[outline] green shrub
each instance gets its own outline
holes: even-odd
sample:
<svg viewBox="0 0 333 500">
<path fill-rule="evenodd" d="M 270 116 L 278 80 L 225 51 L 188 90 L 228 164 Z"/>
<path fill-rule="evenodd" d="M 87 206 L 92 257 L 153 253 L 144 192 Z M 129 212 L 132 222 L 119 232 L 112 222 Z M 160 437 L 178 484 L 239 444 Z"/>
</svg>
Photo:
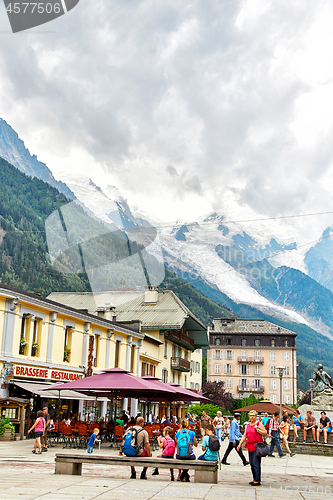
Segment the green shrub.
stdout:
<svg viewBox="0 0 333 500">
<path fill-rule="evenodd" d="M 220 407 L 216 405 L 210 404 L 199 404 L 193 403 L 187 408 L 187 412 L 188 414 L 192 413 L 198 417 L 202 417 L 202 412 L 205 410 L 208 415 L 212 418 L 216 417 L 217 411 L 222 411 Z"/>
</svg>

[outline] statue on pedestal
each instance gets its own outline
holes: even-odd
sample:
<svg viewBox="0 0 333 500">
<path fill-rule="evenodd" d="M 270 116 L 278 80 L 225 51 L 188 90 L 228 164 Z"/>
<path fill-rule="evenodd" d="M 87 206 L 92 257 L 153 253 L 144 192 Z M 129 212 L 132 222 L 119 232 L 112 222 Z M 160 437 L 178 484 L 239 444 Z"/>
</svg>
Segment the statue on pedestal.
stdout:
<svg viewBox="0 0 333 500">
<path fill-rule="evenodd" d="M 314 389 L 317 394 L 322 392 L 328 389 L 332 391 L 333 389 L 333 383 L 332 378 L 326 373 L 328 372 L 323 371 L 323 365 L 319 364 L 317 368 L 314 371 L 313 379 L 315 383 L 315 385 Z"/>
</svg>

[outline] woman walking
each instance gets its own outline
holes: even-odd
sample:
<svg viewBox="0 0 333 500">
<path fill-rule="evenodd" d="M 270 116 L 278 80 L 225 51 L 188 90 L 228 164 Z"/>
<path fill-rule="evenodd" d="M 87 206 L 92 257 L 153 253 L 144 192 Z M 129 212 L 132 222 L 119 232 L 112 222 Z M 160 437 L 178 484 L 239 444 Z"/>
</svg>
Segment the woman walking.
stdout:
<svg viewBox="0 0 333 500">
<path fill-rule="evenodd" d="M 221 411 L 218 411 L 216 416 L 214 419 L 213 424 L 215 428 L 215 433 L 219 440 L 221 439 L 222 435 L 223 420 Z"/>
<path fill-rule="evenodd" d="M 246 440 L 245 448 L 249 449 L 248 450 L 249 456 L 249 460 L 253 477 L 253 481 L 249 483 L 252 486 L 257 486 L 261 484 L 261 457 L 256 455 L 255 445 L 260 442 L 263 442 L 263 436 L 267 436 L 267 431 L 264 426 L 261 422 L 257 421 L 257 412 L 253 410 L 249 412 L 249 417 L 250 421 L 246 427 L 245 433 L 242 437 L 237 448 L 238 452 L 243 444 Z"/>
<path fill-rule="evenodd" d="M 288 442 L 289 431 L 290 425 L 288 421 L 288 415 L 284 415 L 282 421 L 279 425 L 282 437 L 282 441 L 281 450 L 285 444 L 287 451 L 291 457 L 295 455 L 295 453 L 291 453 Z"/>
<path fill-rule="evenodd" d="M 40 439 L 44 432 L 46 423 L 44 418 L 43 417 L 43 411 L 41 410 L 37 412 L 37 417 L 33 425 L 28 431 L 29 434 L 34 428 L 35 430 L 35 443 L 34 448 L 32 451 L 33 453 L 42 453 L 41 443 Z M 37 452 L 37 447 L 39 451 Z"/>
</svg>

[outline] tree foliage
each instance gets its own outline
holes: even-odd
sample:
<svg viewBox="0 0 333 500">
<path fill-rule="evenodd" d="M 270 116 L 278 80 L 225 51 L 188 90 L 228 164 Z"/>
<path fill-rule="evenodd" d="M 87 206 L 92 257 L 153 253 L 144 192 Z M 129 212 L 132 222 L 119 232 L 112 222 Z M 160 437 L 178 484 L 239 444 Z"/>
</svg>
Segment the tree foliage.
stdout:
<svg viewBox="0 0 333 500">
<path fill-rule="evenodd" d="M 229 409 L 233 408 L 234 400 L 231 393 L 225 390 L 225 384 L 223 380 L 219 382 L 207 382 L 203 384 L 202 391 L 203 396 L 204 396 L 212 401 L 212 403 L 224 409 Z"/>
<path fill-rule="evenodd" d="M 218 406 L 213 404 L 202 404 L 192 403 L 187 409 L 187 413 L 196 415 L 197 417 L 201 417 L 203 411 L 207 411 L 206 412 L 212 419 L 216 416 L 217 412 L 218 411 L 222 411 L 221 407 Z"/>
</svg>

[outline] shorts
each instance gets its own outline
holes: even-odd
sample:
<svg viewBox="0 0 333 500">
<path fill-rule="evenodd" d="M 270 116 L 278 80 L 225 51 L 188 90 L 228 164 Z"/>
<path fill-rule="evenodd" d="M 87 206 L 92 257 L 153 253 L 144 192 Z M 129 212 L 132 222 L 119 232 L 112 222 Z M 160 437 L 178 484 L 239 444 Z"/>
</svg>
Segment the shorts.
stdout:
<svg viewBox="0 0 333 500">
<path fill-rule="evenodd" d="M 35 438 L 39 438 L 42 437 L 43 433 L 43 431 L 38 431 L 36 432 L 35 433 Z"/>
<path fill-rule="evenodd" d="M 92 452 L 93 454 L 93 446 L 89 446 L 88 444 L 87 449 L 87 453 L 91 454 Z"/>
<path fill-rule="evenodd" d="M 327 430 L 327 434 L 328 433 L 332 432 L 332 428 L 330 427 L 325 429 Z M 322 428 L 318 430 L 320 431 L 320 432 L 324 430 L 324 428 Z"/>
<path fill-rule="evenodd" d="M 175 457 L 173 456 L 166 456 L 162 454 L 161 457 L 161 458 L 172 459 Z"/>
<path fill-rule="evenodd" d="M 147 451 L 145 448 L 141 451 L 143 452 L 139 455 L 137 456 L 140 457 L 146 457 L 148 456 Z"/>
</svg>

